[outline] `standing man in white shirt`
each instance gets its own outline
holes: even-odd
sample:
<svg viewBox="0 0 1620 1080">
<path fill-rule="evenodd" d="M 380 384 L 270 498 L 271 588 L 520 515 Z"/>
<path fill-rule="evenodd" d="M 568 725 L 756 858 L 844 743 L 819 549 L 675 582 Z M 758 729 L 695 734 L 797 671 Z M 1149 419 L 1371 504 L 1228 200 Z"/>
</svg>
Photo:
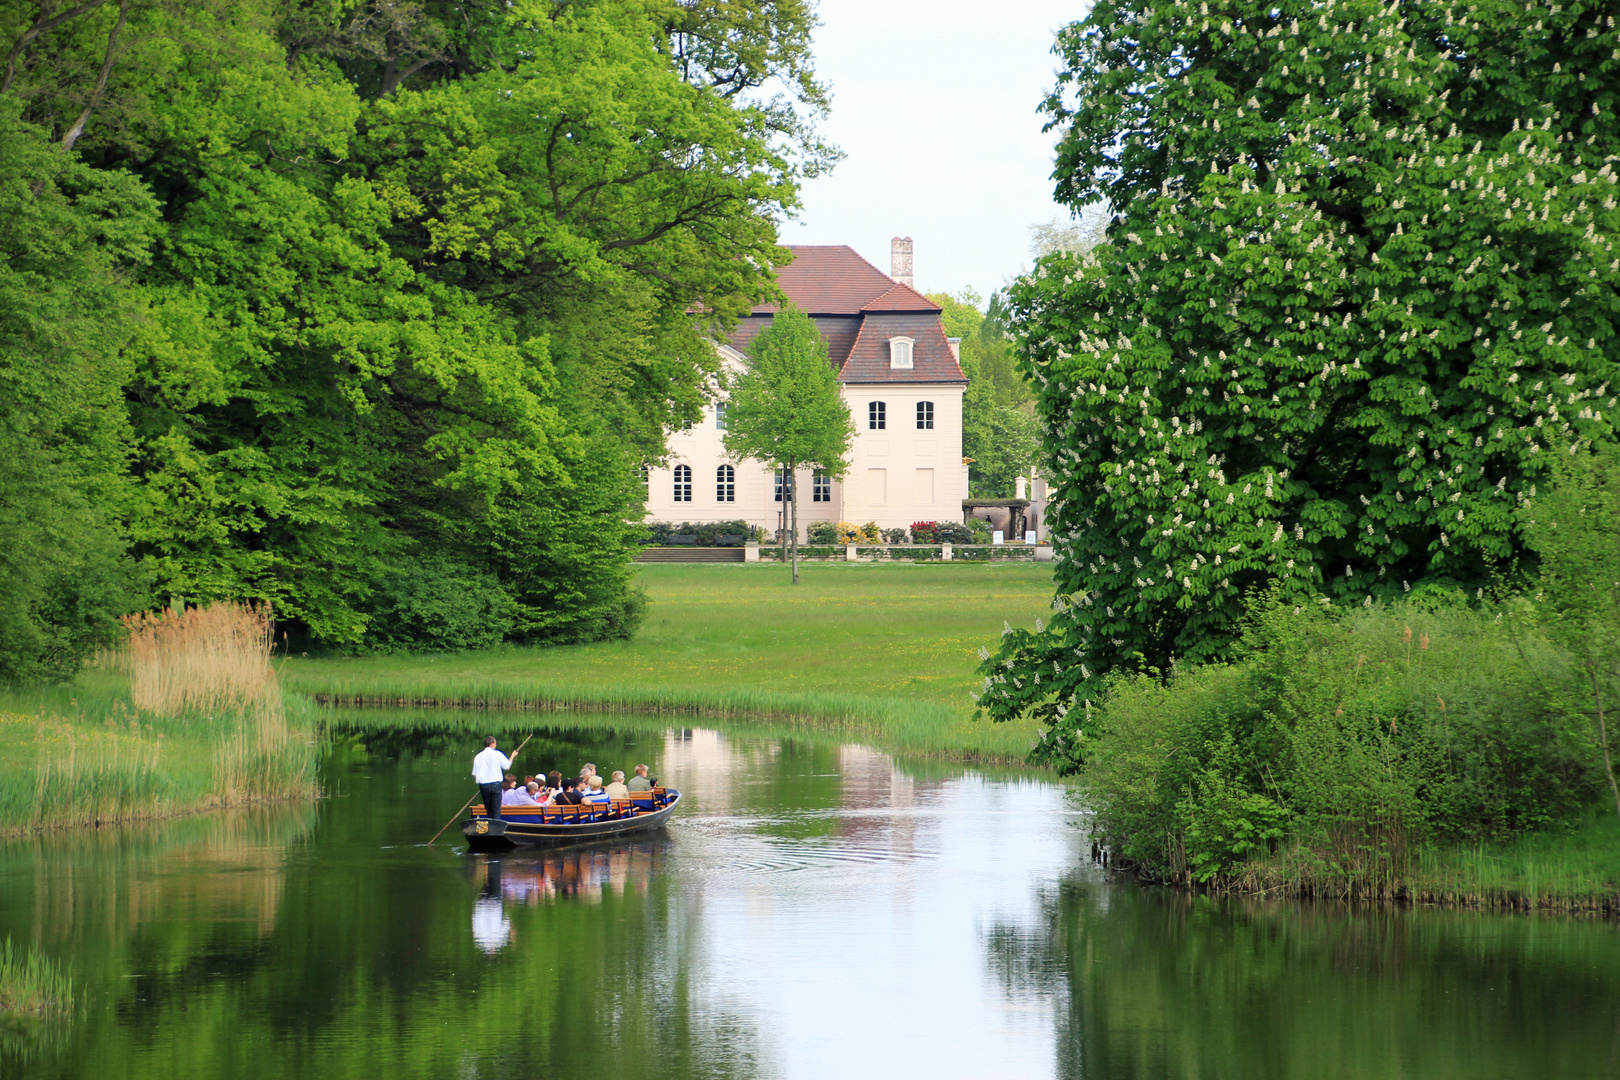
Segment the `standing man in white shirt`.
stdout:
<svg viewBox="0 0 1620 1080">
<path fill-rule="evenodd" d="M 485 737 L 484 749 L 474 757 L 472 774 L 479 787 L 487 816 L 492 819 L 501 819 L 502 783 L 506 772 L 511 766 L 511 760 L 496 749 L 497 740 L 493 735 Z"/>
</svg>

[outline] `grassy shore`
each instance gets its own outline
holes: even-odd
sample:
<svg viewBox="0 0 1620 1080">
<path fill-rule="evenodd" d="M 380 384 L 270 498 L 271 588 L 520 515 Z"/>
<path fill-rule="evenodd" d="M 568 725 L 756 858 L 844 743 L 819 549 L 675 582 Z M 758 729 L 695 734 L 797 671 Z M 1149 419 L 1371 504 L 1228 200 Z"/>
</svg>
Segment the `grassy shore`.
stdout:
<svg viewBox="0 0 1620 1080">
<path fill-rule="evenodd" d="M 218 603 L 206 609 L 151 614 L 133 621 L 130 647 L 81 675 L 71 687 L 0 692 L 0 836 L 36 830 L 157 818 L 228 806 L 315 796 L 316 724 L 313 704 L 301 698 L 283 699 L 270 658 L 269 612 Z"/>
<path fill-rule="evenodd" d="M 829 563 L 804 565 L 797 588 L 781 566 L 732 564 L 648 565 L 637 576 L 653 601 L 648 619 L 633 641 L 547 649 L 507 648 L 468 654 L 352 658 L 290 658 L 281 668 L 282 685 L 297 692 L 379 704 L 437 703 L 636 711 L 762 721 L 866 741 L 904 753 L 998 762 L 1021 762 L 1039 731 L 1033 723 L 994 724 L 970 719 L 978 648 L 995 644 L 1005 621 L 1025 626 L 1049 610 L 1052 588 L 1049 564 L 914 565 Z"/>
</svg>

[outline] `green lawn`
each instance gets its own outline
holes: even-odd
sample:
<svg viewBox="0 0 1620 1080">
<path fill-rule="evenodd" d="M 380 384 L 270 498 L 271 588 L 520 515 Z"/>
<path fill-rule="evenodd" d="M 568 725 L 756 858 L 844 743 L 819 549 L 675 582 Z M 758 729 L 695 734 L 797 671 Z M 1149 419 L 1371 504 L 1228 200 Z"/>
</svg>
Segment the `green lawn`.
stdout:
<svg viewBox="0 0 1620 1080">
<path fill-rule="evenodd" d="M 850 564 L 806 563 L 795 587 L 785 566 L 724 564 L 648 565 L 638 575 L 653 601 L 647 621 L 633 641 L 547 649 L 508 648 L 478 653 L 364 658 L 289 658 L 281 674 L 292 690 L 380 699 L 424 699 L 686 711 L 703 715 L 768 718 L 873 741 L 896 750 L 991 760 L 1020 760 L 1039 731 L 1034 723 L 995 725 L 970 720 L 978 648 L 994 647 L 1005 621 L 1025 627 L 1048 611 L 1053 591 L 1049 564 L 960 565 Z"/>
</svg>

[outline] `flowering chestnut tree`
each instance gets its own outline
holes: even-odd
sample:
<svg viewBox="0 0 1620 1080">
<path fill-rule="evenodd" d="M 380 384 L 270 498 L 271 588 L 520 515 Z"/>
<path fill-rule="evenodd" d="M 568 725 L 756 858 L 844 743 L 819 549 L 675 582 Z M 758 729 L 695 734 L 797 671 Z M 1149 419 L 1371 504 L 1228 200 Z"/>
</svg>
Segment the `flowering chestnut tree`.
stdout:
<svg viewBox="0 0 1620 1080">
<path fill-rule="evenodd" d="M 1584 0 L 1552 6 L 1475 2 L 1100 0 L 1089 17 L 1059 33 L 1060 77 L 1044 108 L 1059 135 L 1057 196 L 1075 208 L 1101 202 L 1112 214 L 1108 240 L 1085 259 L 1053 252 L 1010 290 L 1023 367 L 1037 389 L 1054 504 L 1047 521 L 1058 549 L 1058 591 L 1050 624 L 1005 631 L 998 654 L 982 653 L 980 708 L 996 720 L 1034 712 L 1049 728 L 1035 755 L 1072 769 L 1084 758 L 1089 708 L 1113 670 L 1222 656 L 1251 591 L 1274 587 L 1297 604 L 1372 604 L 1431 581 L 1473 587 L 1522 551 L 1513 511 L 1545 476 L 1549 457 L 1614 439 L 1620 311 L 1616 153 L 1620 151 L 1620 44 L 1610 2 Z"/>
</svg>

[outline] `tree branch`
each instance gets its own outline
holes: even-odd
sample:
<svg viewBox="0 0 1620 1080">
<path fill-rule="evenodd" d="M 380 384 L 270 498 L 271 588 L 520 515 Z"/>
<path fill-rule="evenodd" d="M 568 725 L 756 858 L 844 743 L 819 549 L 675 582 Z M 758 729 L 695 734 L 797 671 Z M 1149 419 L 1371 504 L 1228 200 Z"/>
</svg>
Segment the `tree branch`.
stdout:
<svg viewBox="0 0 1620 1080">
<path fill-rule="evenodd" d="M 129 0 L 120 0 L 118 17 L 109 35 L 104 61 L 89 100 L 80 115 L 63 139 L 62 146 L 64 151 L 70 151 L 82 134 L 85 124 L 97 105 L 106 85 L 114 59 L 117 40 L 127 18 Z"/>
<path fill-rule="evenodd" d="M 0 94 L 8 91 L 14 82 L 16 62 L 28 45 L 42 34 L 72 19 L 102 6 L 108 0 L 90 0 L 53 17 L 45 17 L 50 7 L 41 4 L 41 18 L 18 39 L 7 55 L 4 76 L 0 80 Z"/>
</svg>

